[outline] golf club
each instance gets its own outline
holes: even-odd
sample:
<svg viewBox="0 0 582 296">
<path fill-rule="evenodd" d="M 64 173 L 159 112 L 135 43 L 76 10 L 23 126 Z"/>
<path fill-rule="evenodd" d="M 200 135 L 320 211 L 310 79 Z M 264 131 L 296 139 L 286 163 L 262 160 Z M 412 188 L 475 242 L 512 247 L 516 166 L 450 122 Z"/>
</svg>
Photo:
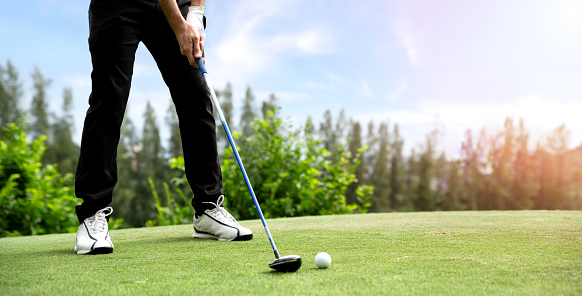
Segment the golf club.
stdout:
<svg viewBox="0 0 582 296">
<path fill-rule="evenodd" d="M 276 247 L 265 220 L 256 197 L 249 180 L 245 169 L 241 160 L 220 106 L 214 90 L 209 79 L 207 71 L 201 58 L 196 59 L 196 60 L 210 92 L 213 104 L 217 111 L 231 146 L 233 150 L 239 166 L 247 186 L 255 204 L 257 210 L 274 252 L 276 259 L 269 263 L 269 267 L 278 271 L 285 272 L 296 272 L 301 266 L 301 257 L 296 255 L 290 255 L 281 257 Z"/>
</svg>

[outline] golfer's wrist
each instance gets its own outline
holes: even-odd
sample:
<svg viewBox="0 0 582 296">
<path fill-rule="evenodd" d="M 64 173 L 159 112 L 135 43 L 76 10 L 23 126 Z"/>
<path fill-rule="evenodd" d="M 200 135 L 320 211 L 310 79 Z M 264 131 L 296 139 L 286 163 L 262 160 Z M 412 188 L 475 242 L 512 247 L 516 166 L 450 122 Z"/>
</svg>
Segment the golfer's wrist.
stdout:
<svg viewBox="0 0 582 296">
<path fill-rule="evenodd" d="M 178 19 L 173 19 L 169 21 L 170 25 L 170 26 L 175 33 L 182 32 L 187 29 L 188 23 L 182 18 Z"/>
<path fill-rule="evenodd" d="M 204 6 L 191 6 L 190 5 L 188 14 L 186 20 L 189 24 L 193 26 L 200 31 L 204 31 L 204 13 L 205 9 Z"/>
<path fill-rule="evenodd" d="M 197 6 L 193 5 L 189 7 L 189 13 L 193 12 L 200 16 L 202 16 L 204 15 L 205 7 L 203 6 Z"/>
</svg>

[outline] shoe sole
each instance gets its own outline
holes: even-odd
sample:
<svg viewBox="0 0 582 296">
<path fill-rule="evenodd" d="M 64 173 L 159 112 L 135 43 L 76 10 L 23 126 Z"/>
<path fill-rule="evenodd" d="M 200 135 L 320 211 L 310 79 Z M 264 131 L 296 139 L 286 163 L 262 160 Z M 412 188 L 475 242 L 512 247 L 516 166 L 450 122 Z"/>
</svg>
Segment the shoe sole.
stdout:
<svg viewBox="0 0 582 296">
<path fill-rule="evenodd" d="M 83 255 L 91 255 L 104 254 L 108 254 L 113 253 L 113 248 L 94 248 L 96 249 L 85 251 L 81 250 L 76 252 L 78 253 L 76 254 Z"/>
<path fill-rule="evenodd" d="M 229 239 L 217 237 L 213 235 L 202 233 L 193 233 L 193 238 L 207 239 L 211 239 L 221 241 L 245 241 L 250 240 L 253 238 L 253 234 L 250 234 L 236 237 L 232 239 Z"/>
</svg>

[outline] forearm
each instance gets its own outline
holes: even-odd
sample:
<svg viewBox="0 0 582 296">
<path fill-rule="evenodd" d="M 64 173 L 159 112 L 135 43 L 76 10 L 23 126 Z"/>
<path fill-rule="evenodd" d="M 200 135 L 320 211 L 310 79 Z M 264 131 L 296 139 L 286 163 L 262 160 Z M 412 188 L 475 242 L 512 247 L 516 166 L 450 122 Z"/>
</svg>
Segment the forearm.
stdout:
<svg viewBox="0 0 582 296">
<path fill-rule="evenodd" d="M 175 0 L 158 0 L 167 19 L 170 25 L 174 32 L 178 32 L 179 30 L 183 30 L 187 24 L 181 13 L 177 4 Z M 196 0 L 192 0 L 193 3 Z"/>
<path fill-rule="evenodd" d="M 204 0 L 191 0 L 191 6 L 204 6 Z"/>
<path fill-rule="evenodd" d="M 190 64 L 193 65 L 196 63 L 196 59 L 202 57 L 204 35 L 203 26 L 203 15 L 204 7 L 196 6 L 190 7 L 187 19 L 184 19 L 175 0 L 158 0 L 171 28 L 174 32 L 177 40 L 179 44 L 181 53 L 187 57 Z M 191 0 L 192 4 L 203 4 L 205 0 Z"/>
</svg>

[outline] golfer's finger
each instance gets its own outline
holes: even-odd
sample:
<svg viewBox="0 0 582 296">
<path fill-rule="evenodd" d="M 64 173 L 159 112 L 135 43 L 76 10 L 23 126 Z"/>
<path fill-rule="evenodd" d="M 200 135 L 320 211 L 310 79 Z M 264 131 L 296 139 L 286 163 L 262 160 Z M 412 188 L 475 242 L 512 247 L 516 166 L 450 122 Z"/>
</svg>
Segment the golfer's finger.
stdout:
<svg viewBox="0 0 582 296">
<path fill-rule="evenodd" d="M 188 60 L 190 65 L 194 65 L 196 64 L 196 60 L 194 56 L 193 54 L 192 56 L 191 52 L 189 55 L 187 55 Z"/>
<path fill-rule="evenodd" d="M 201 46 L 202 48 L 200 41 L 202 39 L 198 38 L 197 39 L 193 40 L 194 50 L 193 50 L 195 59 L 196 58 L 200 58 L 202 57 L 202 53 Z"/>
<path fill-rule="evenodd" d="M 201 58 L 202 56 L 202 52 L 199 47 L 196 47 L 194 51 L 194 57 L 197 58 Z"/>
<path fill-rule="evenodd" d="M 196 63 L 195 58 L 192 51 L 192 48 L 186 45 L 185 46 L 181 48 L 181 53 L 187 57 L 190 64 L 193 65 Z"/>
</svg>

